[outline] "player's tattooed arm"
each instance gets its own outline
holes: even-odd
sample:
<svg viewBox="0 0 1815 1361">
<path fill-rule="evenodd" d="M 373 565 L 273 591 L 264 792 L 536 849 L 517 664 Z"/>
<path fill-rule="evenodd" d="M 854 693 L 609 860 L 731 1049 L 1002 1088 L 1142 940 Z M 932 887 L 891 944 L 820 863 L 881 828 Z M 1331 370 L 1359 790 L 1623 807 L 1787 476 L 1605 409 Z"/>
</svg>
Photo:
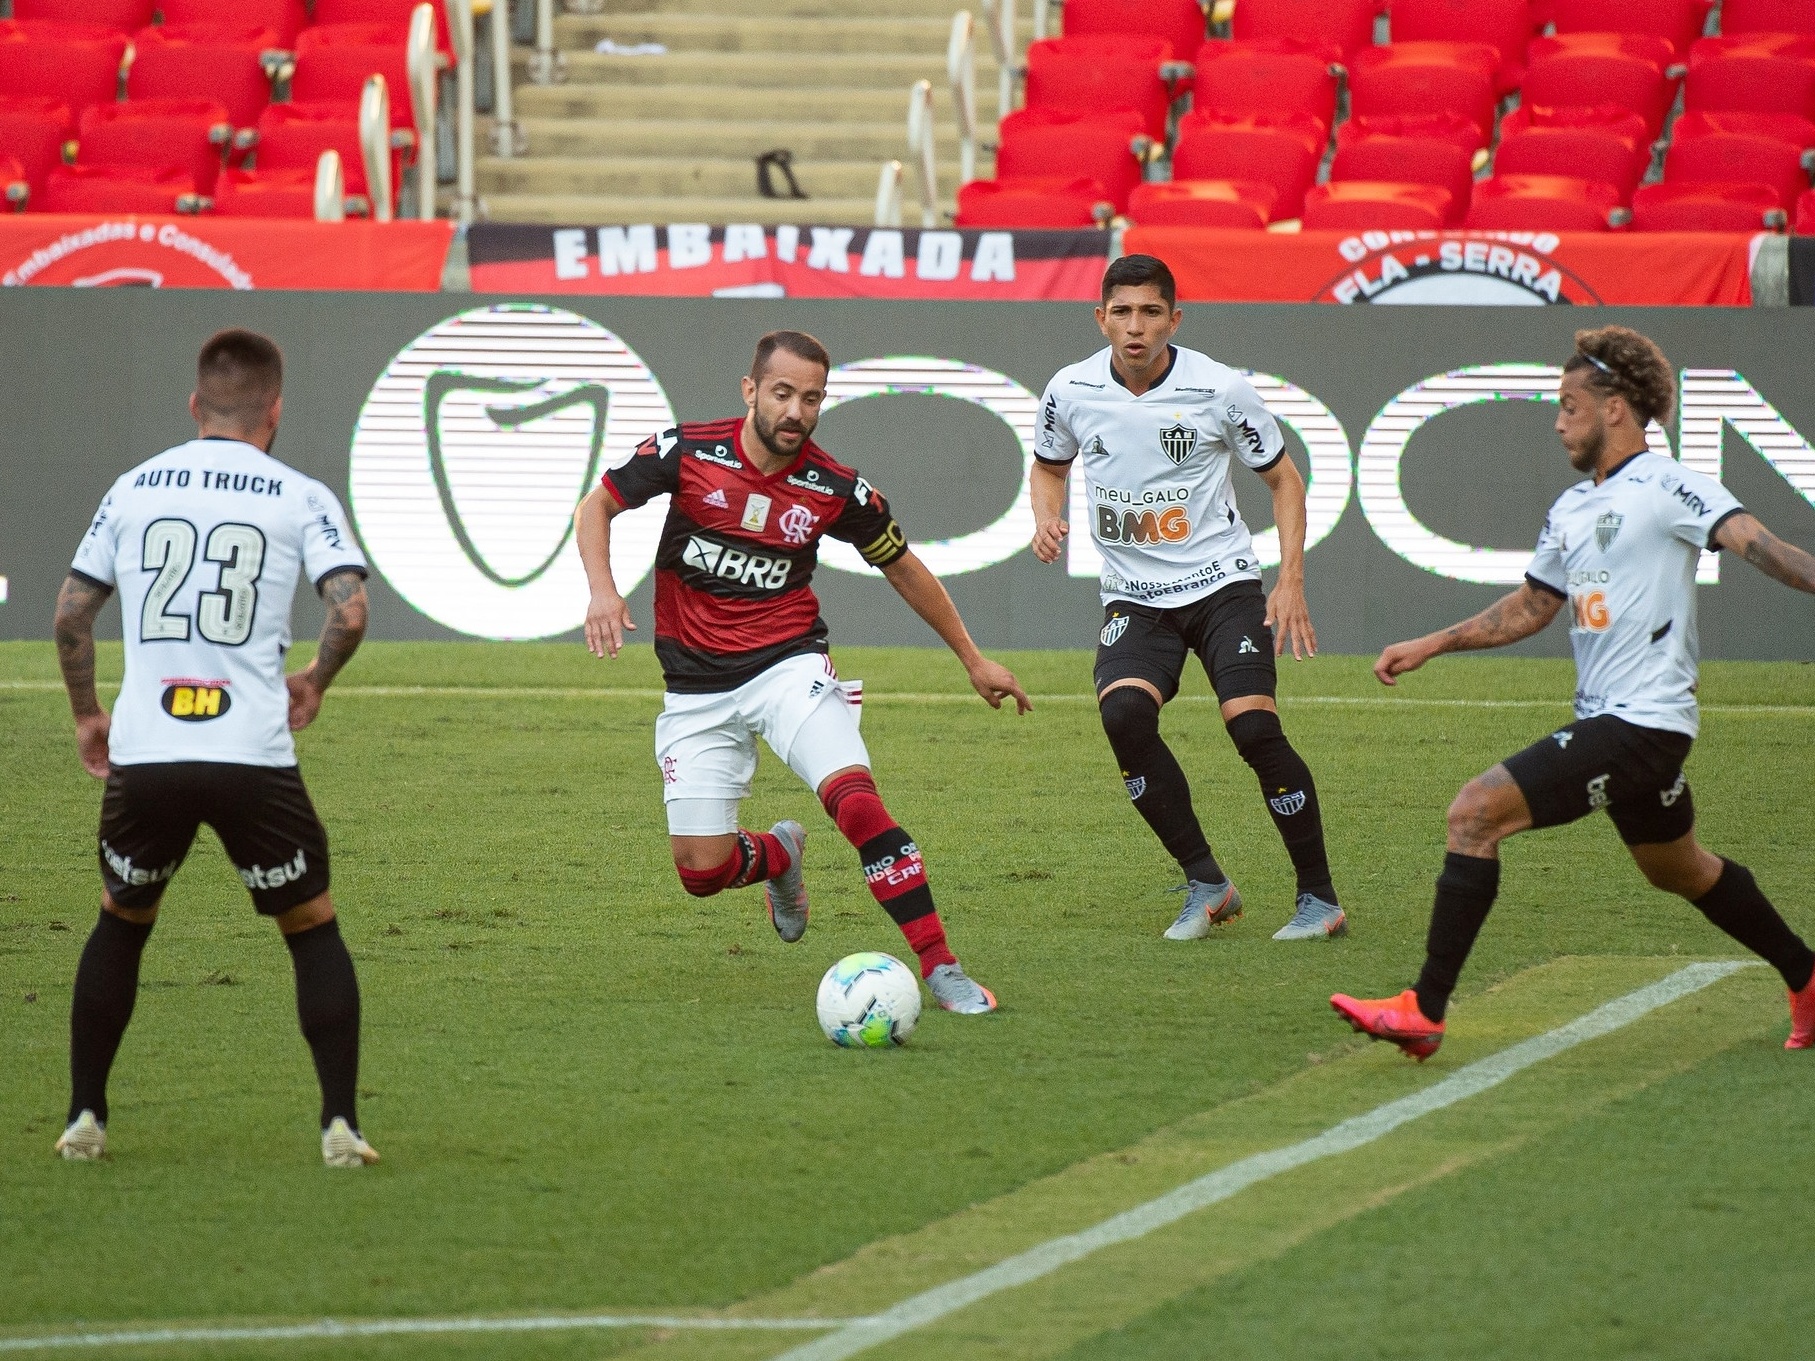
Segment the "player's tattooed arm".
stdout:
<svg viewBox="0 0 1815 1361">
<path fill-rule="evenodd" d="M 1538 633 L 1552 622 L 1563 604 L 1563 597 L 1526 582 L 1482 612 L 1445 630 L 1387 647 L 1380 656 L 1373 671 L 1382 684 L 1395 685 L 1397 676 L 1416 669 L 1434 657 L 1449 652 L 1488 649 L 1507 645 Z"/>
<path fill-rule="evenodd" d="M 289 726 L 292 731 L 302 730 L 318 715 L 325 690 L 352 656 L 363 639 L 367 627 L 368 603 L 363 579 L 356 571 L 346 570 L 331 573 L 318 584 L 327 614 L 315 657 L 308 666 L 286 678 L 289 700 Z"/>
<path fill-rule="evenodd" d="M 1780 539 L 1763 526 L 1755 516 L 1743 512 L 1732 516 L 1719 525 L 1714 536 L 1718 545 L 1738 553 L 1767 576 L 1795 589 L 1815 594 L 1815 556 Z"/>
<path fill-rule="evenodd" d="M 63 584 L 56 603 L 53 629 L 60 667 L 76 724 L 79 755 L 85 770 L 98 778 L 106 778 L 109 768 L 108 753 L 109 715 L 101 708 L 96 690 L 94 622 L 112 592 L 111 588 L 71 574 Z"/>
</svg>

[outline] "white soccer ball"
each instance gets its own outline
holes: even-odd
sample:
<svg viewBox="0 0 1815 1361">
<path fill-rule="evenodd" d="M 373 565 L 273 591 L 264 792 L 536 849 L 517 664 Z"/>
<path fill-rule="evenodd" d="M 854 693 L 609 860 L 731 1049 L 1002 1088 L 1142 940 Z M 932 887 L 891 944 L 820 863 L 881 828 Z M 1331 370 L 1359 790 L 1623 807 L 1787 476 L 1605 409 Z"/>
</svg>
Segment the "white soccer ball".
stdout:
<svg viewBox="0 0 1815 1361">
<path fill-rule="evenodd" d="M 922 1008 L 918 976 L 898 959 L 881 952 L 864 952 L 848 956 L 832 966 L 823 977 L 817 993 L 817 1016 L 825 1035 L 840 1047 L 881 1047 L 903 1044 L 915 1028 Z"/>
</svg>

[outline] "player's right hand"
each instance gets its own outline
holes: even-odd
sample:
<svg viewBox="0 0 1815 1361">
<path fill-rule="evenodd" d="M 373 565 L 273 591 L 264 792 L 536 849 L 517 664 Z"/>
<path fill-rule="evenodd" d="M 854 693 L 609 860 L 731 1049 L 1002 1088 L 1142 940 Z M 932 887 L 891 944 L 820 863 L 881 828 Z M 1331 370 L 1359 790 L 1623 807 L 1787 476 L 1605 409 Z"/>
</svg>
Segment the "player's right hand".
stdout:
<svg viewBox="0 0 1815 1361">
<path fill-rule="evenodd" d="M 110 772 L 109 748 L 110 716 L 106 711 L 76 718 L 76 725 L 79 757 L 86 772 L 98 779 L 107 779 Z"/>
<path fill-rule="evenodd" d="M 1396 677 L 1420 668 L 1433 654 L 1421 639 L 1392 644 L 1382 651 L 1373 669 L 1375 675 L 1382 684 L 1391 686 L 1396 684 Z"/>
<path fill-rule="evenodd" d="M 624 644 L 624 632 L 635 629 L 627 604 L 619 595 L 604 596 L 595 594 L 590 599 L 584 627 L 586 643 L 590 652 L 597 657 L 616 657 Z"/>
<path fill-rule="evenodd" d="M 1069 534 L 1068 522 L 1055 517 L 1038 523 L 1035 534 L 1031 542 L 1032 550 L 1038 560 L 1044 563 L 1054 562 L 1059 556 L 1064 538 Z"/>
</svg>

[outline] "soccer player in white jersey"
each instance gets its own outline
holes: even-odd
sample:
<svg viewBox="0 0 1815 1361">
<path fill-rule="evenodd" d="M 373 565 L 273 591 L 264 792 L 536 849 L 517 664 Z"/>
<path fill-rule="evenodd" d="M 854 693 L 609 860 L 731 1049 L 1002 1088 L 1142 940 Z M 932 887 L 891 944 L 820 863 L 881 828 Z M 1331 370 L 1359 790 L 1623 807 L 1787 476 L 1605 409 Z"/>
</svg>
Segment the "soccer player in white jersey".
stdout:
<svg viewBox="0 0 1815 1361">
<path fill-rule="evenodd" d="M 1071 466 L 1081 460 L 1090 503 L 1088 533 L 1104 561 L 1100 595 L 1106 611 L 1093 672 L 1101 719 L 1131 799 L 1186 875 L 1186 903 L 1165 937 L 1195 940 L 1242 913 L 1242 899 L 1217 861 L 1194 812 L 1187 777 L 1159 732 L 1160 708 L 1176 695 L 1188 652 L 1195 652 L 1211 680 L 1229 736 L 1252 770 L 1297 873 L 1297 909 L 1275 940 L 1326 939 L 1347 929 L 1329 871 L 1317 794 L 1310 770 L 1283 733 L 1276 706 L 1276 655 L 1289 644 L 1295 657 L 1315 654 L 1315 637 L 1302 589 L 1307 490 L 1273 418 L 1244 376 L 1197 351 L 1171 344 L 1182 320 L 1170 269 L 1154 256 L 1134 255 L 1115 260 L 1105 273 L 1096 321 L 1110 345 L 1053 377 L 1043 399 L 1030 487 L 1036 522 L 1033 551 L 1042 562 L 1055 562 L 1072 527 L 1065 520 Z M 1270 597 L 1262 591 L 1260 563 L 1230 487 L 1230 466 L 1238 460 L 1271 490 L 1282 555 L 1278 582 Z"/>
<path fill-rule="evenodd" d="M 1568 606 L 1577 672 L 1575 720 L 1465 784 L 1448 811 L 1448 854 L 1438 883 L 1425 963 L 1414 988 L 1381 1000 L 1334 995 L 1332 1006 L 1355 1026 L 1423 1061 L 1441 1045 L 1449 996 L 1498 893 L 1500 843 L 1526 829 L 1562 825 L 1604 809 L 1649 883 L 1690 900 L 1712 923 L 1775 967 L 1789 990 L 1792 1023 L 1786 1049 L 1815 1046 L 1815 955 L 1782 919 L 1745 867 L 1703 849 L 1695 837 L 1693 800 L 1682 768 L 1698 730 L 1696 566 L 1701 551 L 1729 548 L 1781 583 L 1815 594 L 1815 557 L 1772 536 L 1719 482 L 1646 448 L 1647 424 L 1668 419 L 1675 401 L 1675 372 L 1656 344 L 1633 330 L 1613 326 L 1579 332 L 1561 383 L 1556 428 L 1573 467 L 1589 477 L 1562 493 L 1549 512 L 1524 584 L 1483 612 L 1446 630 L 1385 648 L 1374 671 L 1385 685 L 1443 653 L 1498 647 L 1535 635 Z"/>
<path fill-rule="evenodd" d="M 113 483 L 84 537 L 57 601 L 55 637 L 84 769 L 106 782 L 99 828 L 102 911 L 80 959 L 72 995 L 69 1125 L 55 1147 L 67 1159 L 105 1156 L 108 1074 L 135 1005 L 141 956 L 164 895 L 203 821 L 212 826 L 260 914 L 273 917 L 294 959 L 299 1019 L 322 1085 L 323 1159 L 333 1167 L 360 1167 L 378 1156 L 360 1135 L 355 1106 L 359 1037 L 359 986 L 330 901 L 327 838 L 300 776 L 291 734 L 316 718 L 325 690 L 359 645 L 366 626 L 365 562 L 332 491 L 269 455 L 282 412 L 280 352 L 270 339 L 229 329 L 203 345 L 190 407 L 199 435 L 134 467 Z M 125 652 L 124 679 L 111 716 L 97 702 L 93 621 L 115 590 L 120 596 Z M 299 574 L 306 575 L 328 606 L 316 659 L 285 677 L 291 601 Z"/>
</svg>

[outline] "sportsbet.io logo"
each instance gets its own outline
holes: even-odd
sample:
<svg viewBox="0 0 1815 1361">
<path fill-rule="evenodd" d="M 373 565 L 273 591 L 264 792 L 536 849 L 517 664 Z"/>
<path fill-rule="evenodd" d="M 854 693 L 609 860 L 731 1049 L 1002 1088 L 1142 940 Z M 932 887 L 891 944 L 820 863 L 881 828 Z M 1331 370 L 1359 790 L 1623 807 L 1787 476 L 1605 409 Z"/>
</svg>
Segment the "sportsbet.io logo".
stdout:
<svg viewBox="0 0 1815 1361">
<path fill-rule="evenodd" d="M 648 434 L 675 425 L 673 409 L 655 375 L 616 335 L 584 317 L 542 305 L 504 304 L 465 312 L 430 329 L 390 362 L 369 395 L 356 424 L 350 459 L 348 500 L 373 564 L 410 604 L 438 622 L 467 635 L 501 639 L 539 638 L 567 632 L 583 623 L 588 591 L 572 532 L 573 510 L 604 469 L 625 461 Z M 613 564 L 621 590 L 631 591 L 652 565 L 666 498 L 613 521 Z"/>
</svg>

